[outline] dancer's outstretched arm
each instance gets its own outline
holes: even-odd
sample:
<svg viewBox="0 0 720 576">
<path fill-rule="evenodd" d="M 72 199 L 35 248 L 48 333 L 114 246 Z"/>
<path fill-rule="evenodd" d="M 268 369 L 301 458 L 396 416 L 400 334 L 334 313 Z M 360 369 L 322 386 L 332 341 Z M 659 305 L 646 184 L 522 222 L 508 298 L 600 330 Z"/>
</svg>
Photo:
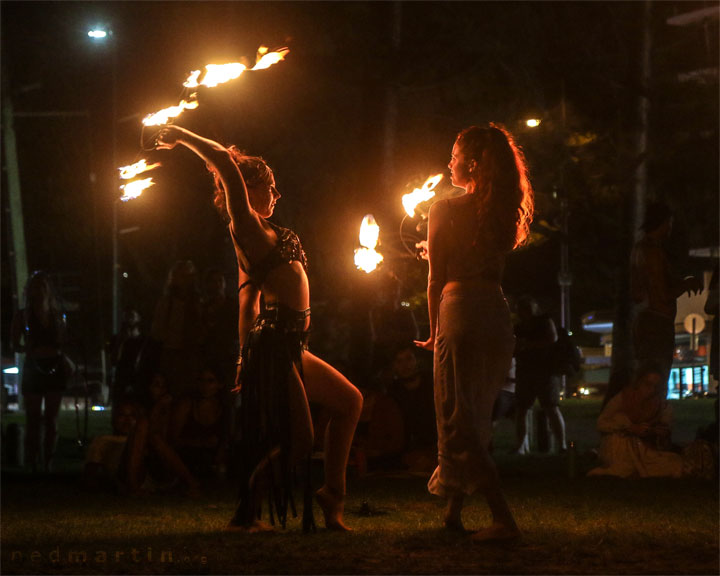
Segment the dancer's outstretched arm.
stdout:
<svg viewBox="0 0 720 576">
<path fill-rule="evenodd" d="M 215 141 L 200 136 L 184 128 L 173 125 L 166 125 L 160 132 L 157 138 L 156 149 L 173 149 L 178 143 L 191 150 L 206 162 L 209 168 L 215 171 L 219 176 L 226 198 L 226 206 L 234 228 L 236 224 L 240 225 L 245 223 L 254 216 L 254 212 L 251 210 L 246 186 L 243 178 L 228 149 Z"/>
</svg>

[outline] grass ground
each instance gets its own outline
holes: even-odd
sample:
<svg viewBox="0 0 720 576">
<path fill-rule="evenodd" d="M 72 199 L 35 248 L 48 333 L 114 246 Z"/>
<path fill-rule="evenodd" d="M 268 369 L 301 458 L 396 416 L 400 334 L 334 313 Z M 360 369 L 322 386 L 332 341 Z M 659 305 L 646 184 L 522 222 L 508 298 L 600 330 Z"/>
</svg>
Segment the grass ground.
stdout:
<svg viewBox="0 0 720 576">
<path fill-rule="evenodd" d="M 426 493 L 426 478 L 399 474 L 372 474 L 350 480 L 346 517 L 355 530 L 352 534 L 329 533 L 320 528 L 316 534 L 302 534 L 298 520 L 291 521 L 286 532 L 252 535 L 227 534 L 221 531 L 234 509 L 234 488 L 230 485 L 209 486 L 204 496 L 193 501 L 171 493 L 127 499 L 108 492 L 85 492 L 78 476 L 81 464 L 73 413 L 63 414 L 60 470 L 51 476 L 30 477 L 10 468 L 2 476 L 2 574 L 718 574 L 718 487 L 716 481 L 654 479 L 629 481 L 610 478 L 585 477 L 582 473 L 593 465 L 591 450 L 597 443 L 594 422 L 600 407 L 597 399 L 567 400 L 562 405 L 568 424 L 568 436 L 578 445 L 578 477 L 569 479 L 567 458 L 553 455 L 514 456 L 507 453 L 512 443 L 512 426 L 503 422 L 496 432 L 495 453 L 507 496 L 525 535 L 521 542 L 510 546 L 472 545 L 467 537 L 444 533 L 439 527 L 442 502 Z M 698 425 L 712 420 L 712 400 L 685 400 L 676 404 L 675 442 L 691 440 Z M 489 516 L 480 496 L 471 498 L 464 517 L 468 529 L 489 523 Z M 91 435 L 107 425 L 107 415 L 93 414 Z"/>
</svg>

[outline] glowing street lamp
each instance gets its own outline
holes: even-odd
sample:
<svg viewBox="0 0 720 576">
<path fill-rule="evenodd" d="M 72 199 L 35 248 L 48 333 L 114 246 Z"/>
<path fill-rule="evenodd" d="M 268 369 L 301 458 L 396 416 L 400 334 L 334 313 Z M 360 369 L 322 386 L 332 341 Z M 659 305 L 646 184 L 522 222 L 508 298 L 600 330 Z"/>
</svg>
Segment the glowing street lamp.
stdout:
<svg viewBox="0 0 720 576">
<path fill-rule="evenodd" d="M 531 118 L 526 120 L 526 125 L 531 128 L 535 128 L 539 126 L 541 124 L 541 120 L 537 118 Z"/>
</svg>

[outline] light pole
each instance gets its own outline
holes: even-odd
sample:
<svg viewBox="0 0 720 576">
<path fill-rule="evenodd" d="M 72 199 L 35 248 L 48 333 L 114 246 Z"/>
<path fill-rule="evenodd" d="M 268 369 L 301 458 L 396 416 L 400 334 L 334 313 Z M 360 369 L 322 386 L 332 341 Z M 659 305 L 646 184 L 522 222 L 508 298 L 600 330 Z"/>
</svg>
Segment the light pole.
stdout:
<svg viewBox="0 0 720 576">
<path fill-rule="evenodd" d="M 111 98 L 112 102 L 111 121 L 111 150 L 113 194 L 117 195 L 115 172 L 114 171 L 117 165 L 117 55 L 116 44 L 113 39 L 113 31 L 106 27 L 97 27 L 87 31 L 88 36 L 92 42 L 107 44 L 111 55 Z M 112 333 L 116 334 L 119 330 L 120 287 L 119 282 L 120 269 L 119 258 L 118 231 L 118 199 L 114 198 L 112 205 L 112 274 L 111 278 L 112 288 Z"/>
</svg>

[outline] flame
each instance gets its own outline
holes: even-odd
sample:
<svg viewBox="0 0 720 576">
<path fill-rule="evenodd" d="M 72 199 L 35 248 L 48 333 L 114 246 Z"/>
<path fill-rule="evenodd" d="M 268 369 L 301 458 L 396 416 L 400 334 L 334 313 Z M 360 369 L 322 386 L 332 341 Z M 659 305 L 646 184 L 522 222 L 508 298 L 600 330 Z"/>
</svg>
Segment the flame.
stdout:
<svg viewBox="0 0 720 576">
<path fill-rule="evenodd" d="M 198 107 L 198 102 L 194 99 L 189 101 L 183 100 L 176 106 L 169 107 L 147 116 L 142 122 L 146 126 L 155 126 L 167 124 L 169 119 L 174 118 L 181 114 L 185 109 L 194 109 Z M 194 93 L 190 98 L 194 98 Z"/>
<path fill-rule="evenodd" d="M 247 68 L 246 64 L 238 63 L 230 63 L 226 64 L 209 64 L 205 66 L 205 72 L 201 80 L 201 70 L 193 70 L 182 85 L 186 88 L 193 89 L 202 86 L 211 88 L 235 79 L 242 75 Z M 186 109 L 198 108 L 197 95 L 192 93 L 189 101 L 183 100 L 177 105 L 149 115 L 142 121 L 145 126 L 167 125 L 169 119 L 177 117 Z M 273 52 L 267 52 L 268 48 L 260 45 L 257 52 L 257 61 L 251 70 L 257 70 L 266 69 L 278 62 L 282 61 L 289 52 L 289 48 L 283 48 Z"/>
<path fill-rule="evenodd" d="M 255 65 L 251 70 L 257 70 L 266 69 L 275 64 L 283 60 L 284 58 L 289 52 L 289 48 L 283 48 L 274 52 L 267 52 L 267 47 L 261 46 L 258 50 L 258 55 L 259 57 Z"/>
<path fill-rule="evenodd" d="M 428 178 L 422 186 L 421 188 L 415 188 L 412 193 L 405 194 L 402 198 L 402 203 L 408 216 L 414 217 L 415 213 L 415 208 L 422 202 L 429 200 L 435 196 L 434 189 L 444 176 L 440 173 Z"/>
<path fill-rule="evenodd" d="M 361 247 L 355 250 L 354 262 L 357 268 L 368 273 L 376 269 L 377 265 L 383 261 L 383 256 L 375 250 L 378 242 L 380 230 L 372 214 L 368 214 L 363 219 L 360 228 L 359 239 Z"/>
<path fill-rule="evenodd" d="M 120 178 L 126 180 L 131 179 L 140 174 L 154 169 L 162 165 L 160 162 L 148 165 L 145 159 L 142 159 L 134 164 L 118 168 Z"/>
<path fill-rule="evenodd" d="M 134 199 L 140 196 L 144 190 L 154 185 L 152 178 L 148 178 L 140 180 L 133 181 L 119 187 L 123 190 L 123 194 L 120 199 L 121 201 L 126 202 L 132 199 Z"/>
</svg>

